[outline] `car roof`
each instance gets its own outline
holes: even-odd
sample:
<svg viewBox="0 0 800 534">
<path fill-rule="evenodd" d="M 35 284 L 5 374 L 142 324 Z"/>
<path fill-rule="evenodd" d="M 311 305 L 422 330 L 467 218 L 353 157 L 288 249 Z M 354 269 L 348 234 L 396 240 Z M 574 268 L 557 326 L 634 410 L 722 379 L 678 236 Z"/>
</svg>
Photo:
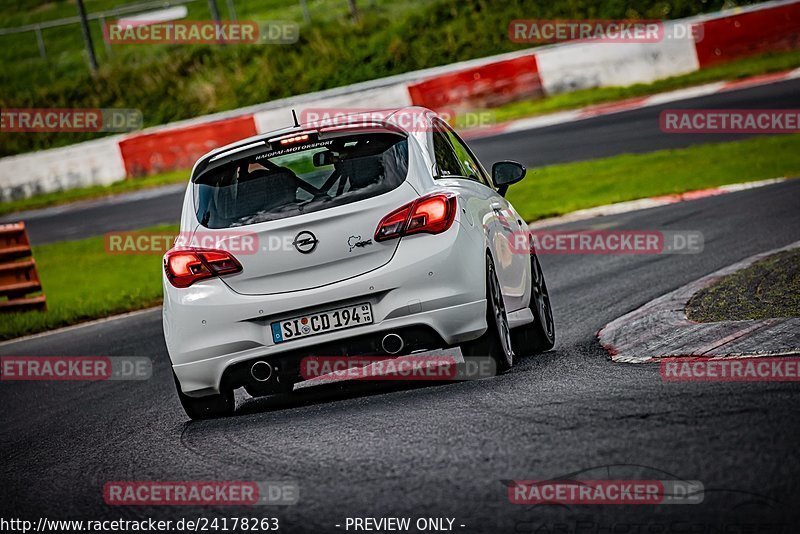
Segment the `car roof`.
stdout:
<svg viewBox="0 0 800 534">
<path fill-rule="evenodd" d="M 433 118 L 438 116 L 435 112 L 422 106 L 408 106 L 397 108 L 383 108 L 365 109 L 347 113 L 337 114 L 335 108 L 331 108 L 331 116 L 323 116 L 322 120 L 302 123 L 297 126 L 291 126 L 273 130 L 242 139 L 210 151 L 198 159 L 193 168 L 191 176 L 194 177 L 195 169 L 202 163 L 206 163 L 218 156 L 225 153 L 234 153 L 256 143 L 270 139 L 321 127 L 339 126 L 344 131 L 351 127 L 355 130 L 367 123 L 382 125 L 390 129 L 398 129 L 412 136 L 423 135 L 417 139 L 424 147 L 425 143 L 425 133 L 429 128 L 413 129 L 405 128 L 399 118 L 410 114 L 415 117 L 419 117 L 425 126 L 431 126 Z M 331 119 L 337 121 L 332 124 Z"/>
</svg>

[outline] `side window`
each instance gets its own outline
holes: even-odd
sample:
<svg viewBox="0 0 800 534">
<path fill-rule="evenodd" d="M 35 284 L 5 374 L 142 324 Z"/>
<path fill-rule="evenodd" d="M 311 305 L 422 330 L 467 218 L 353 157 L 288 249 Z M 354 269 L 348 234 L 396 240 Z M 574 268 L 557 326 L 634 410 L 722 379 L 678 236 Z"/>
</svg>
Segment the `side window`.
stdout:
<svg viewBox="0 0 800 534">
<path fill-rule="evenodd" d="M 440 176 L 459 176 L 463 175 L 464 171 L 459 164 L 459 161 L 455 153 L 452 145 L 447 136 L 438 125 L 435 125 L 433 133 L 433 141 L 436 164 Z"/>
<path fill-rule="evenodd" d="M 490 182 L 482 167 L 466 145 L 452 130 L 448 128 L 447 134 L 453 146 L 462 168 L 465 168 L 465 176 L 482 184 L 491 187 Z"/>
</svg>

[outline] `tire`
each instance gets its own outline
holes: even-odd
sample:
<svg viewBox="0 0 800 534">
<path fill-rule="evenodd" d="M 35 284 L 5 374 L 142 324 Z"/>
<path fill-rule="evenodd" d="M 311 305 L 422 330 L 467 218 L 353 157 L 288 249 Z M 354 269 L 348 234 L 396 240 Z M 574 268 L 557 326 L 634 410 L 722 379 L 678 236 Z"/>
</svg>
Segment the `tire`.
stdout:
<svg viewBox="0 0 800 534">
<path fill-rule="evenodd" d="M 233 413 L 235 406 L 233 391 L 225 391 L 220 394 L 211 395 L 202 397 L 191 397 L 183 393 L 179 382 L 173 372 L 177 391 L 180 402 L 185 412 L 190 419 L 195 420 L 209 419 L 229 416 Z"/>
<path fill-rule="evenodd" d="M 486 309 L 487 331 L 477 339 L 461 345 L 462 354 L 466 357 L 484 357 L 489 356 L 495 361 L 498 374 L 508 371 L 512 367 L 514 356 L 510 330 L 500 287 L 491 257 L 487 256 L 486 265 L 487 280 L 486 285 L 487 304 Z"/>
<path fill-rule="evenodd" d="M 516 328 L 512 333 L 513 346 L 515 353 L 522 355 L 528 355 L 546 351 L 552 349 L 555 343 L 555 329 L 551 304 L 543 272 L 535 252 L 531 248 L 531 300 L 529 307 L 534 318 L 532 323 Z"/>
</svg>

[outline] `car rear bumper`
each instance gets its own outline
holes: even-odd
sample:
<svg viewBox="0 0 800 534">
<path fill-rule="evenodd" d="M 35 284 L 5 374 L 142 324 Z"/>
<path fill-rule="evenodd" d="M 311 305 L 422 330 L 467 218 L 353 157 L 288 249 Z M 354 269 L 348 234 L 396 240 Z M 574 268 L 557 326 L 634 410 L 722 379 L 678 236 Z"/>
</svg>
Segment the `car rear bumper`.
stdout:
<svg viewBox="0 0 800 534">
<path fill-rule="evenodd" d="M 482 259 L 484 247 L 456 222 L 450 230 L 440 235 L 420 235 L 403 238 L 392 260 L 382 267 L 356 277 L 313 289 L 267 295 L 243 295 L 233 292 L 221 279 L 209 279 L 185 289 L 176 289 L 164 281 L 164 333 L 173 368 L 184 392 L 191 395 L 203 395 L 218 392 L 225 370 L 244 361 L 257 359 L 276 360 L 287 353 L 304 352 L 319 354 L 313 347 L 334 343 L 348 344 L 348 340 L 418 326 L 428 326 L 448 346 L 479 337 L 485 330 L 485 273 Z M 365 301 L 372 305 L 374 323 L 275 344 L 270 331 L 271 322 Z"/>
</svg>

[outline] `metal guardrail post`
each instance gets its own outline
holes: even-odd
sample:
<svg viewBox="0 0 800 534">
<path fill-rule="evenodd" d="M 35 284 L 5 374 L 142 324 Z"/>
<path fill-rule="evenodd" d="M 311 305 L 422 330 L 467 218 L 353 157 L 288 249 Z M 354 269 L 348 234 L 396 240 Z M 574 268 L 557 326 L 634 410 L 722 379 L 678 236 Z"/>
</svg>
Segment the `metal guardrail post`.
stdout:
<svg viewBox="0 0 800 534">
<path fill-rule="evenodd" d="M 233 0 L 226 0 L 226 3 L 228 11 L 228 16 L 229 20 L 234 21 L 238 20 L 237 19 L 235 8 Z"/>
<path fill-rule="evenodd" d="M 93 74 L 97 72 L 98 66 L 93 45 L 90 29 L 88 25 L 87 17 L 84 5 L 82 0 L 76 0 L 76 2 L 80 18 L 80 23 L 85 44 L 87 50 L 90 68 Z"/>
<path fill-rule="evenodd" d="M 101 31 L 103 35 L 103 40 L 104 46 L 106 53 L 109 57 L 113 54 L 111 45 L 108 41 L 106 34 L 106 21 L 104 16 L 100 16 L 98 20 L 100 25 Z"/>
<path fill-rule="evenodd" d="M 40 55 L 43 59 L 47 59 L 47 52 L 43 37 L 42 30 L 76 24 L 83 24 L 81 15 L 45 21 L 20 26 L 0 28 L 0 36 L 6 36 L 29 32 L 35 32 Z M 105 11 L 85 14 L 88 30 L 88 21 L 97 20 L 103 21 L 107 18 L 120 16 L 133 13 L 138 13 L 153 9 L 162 9 L 174 6 L 181 6 L 202 0 L 155 0 L 136 4 L 123 6 Z M 96 66 L 96 57 L 92 46 L 90 60 L 93 56 Z M 91 34 L 89 33 L 89 39 L 91 42 Z"/>
<path fill-rule="evenodd" d="M 41 27 L 37 25 L 34 30 L 36 37 L 39 50 L 42 59 L 47 60 L 47 54 L 45 45 L 42 34 Z"/>
</svg>

